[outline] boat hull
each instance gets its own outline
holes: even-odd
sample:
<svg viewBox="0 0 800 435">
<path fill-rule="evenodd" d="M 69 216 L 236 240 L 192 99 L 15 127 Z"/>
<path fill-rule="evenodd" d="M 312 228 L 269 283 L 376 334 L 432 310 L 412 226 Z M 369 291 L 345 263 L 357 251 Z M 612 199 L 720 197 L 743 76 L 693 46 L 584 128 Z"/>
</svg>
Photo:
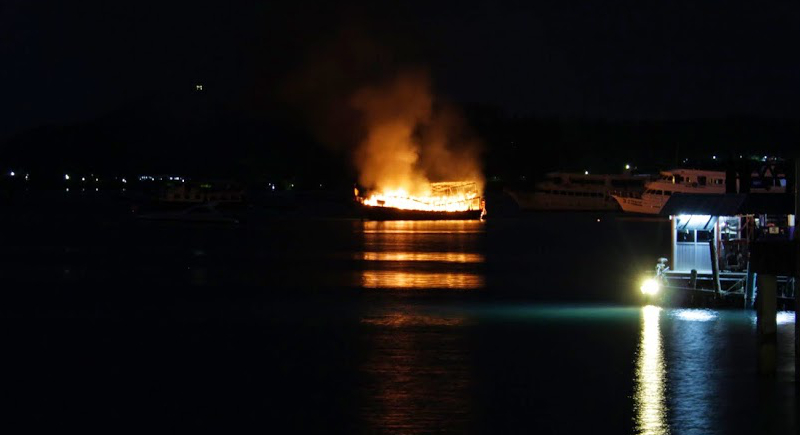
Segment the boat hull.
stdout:
<svg viewBox="0 0 800 435">
<path fill-rule="evenodd" d="M 435 211 L 410 210 L 385 207 L 359 205 L 360 214 L 363 219 L 376 220 L 477 220 L 481 218 L 482 210 L 473 210 L 453 212 Z"/>
<path fill-rule="evenodd" d="M 618 203 L 624 212 L 654 215 L 659 214 L 665 203 L 661 202 L 650 201 L 641 198 L 623 197 L 613 195 L 613 197 Z"/>
<path fill-rule="evenodd" d="M 579 195 L 571 196 L 550 194 L 538 192 L 519 192 L 509 191 L 509 195 L 513 198 L 521 210 L 546 211 L 621 211 L 617 202 L 601 193 L 590 196 Z"/>
</svg>

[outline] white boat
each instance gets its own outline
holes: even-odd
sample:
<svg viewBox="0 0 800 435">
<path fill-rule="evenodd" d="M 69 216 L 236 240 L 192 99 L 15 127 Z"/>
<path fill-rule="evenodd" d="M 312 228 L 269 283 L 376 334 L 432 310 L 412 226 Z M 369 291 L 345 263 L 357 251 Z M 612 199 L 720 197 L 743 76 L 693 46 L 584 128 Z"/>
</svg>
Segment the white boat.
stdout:
<svg viewBox="0 0 800 435">
<path fill-rule="evenodd" d="M 619 206 L 612 196 L 629 197 L 641 195 L 644 189 L 645 183 L 651 180 L 649 175 L 616 174 L 586 174 L 553 172 L 547 174 L 544 180 L 536 184 L 533 191 L 510 190 L 508 192 L 517 203 L 521 210 L 545 210 L 556 211 L 560 210 L 577 211 L 619 211 Z"/>
<path fill-rule="evenodd" d="M 613 197 L 622 209 L 626 212 L 645 214 L 659 214 L 673 193 L 690 194 L 726 194 L 726 173 L 722 171 L 701 170 L 693 169 L 674 169 L 669 171 L 662 171 L 659 179 L 646 184 L 646 188 L 640 197 L 613 195 Z M 784 174 L 775 174 L 765 178 L 764 174 L 752 173 L 753 181 L 750 191 L 754 193 L 784 193 L 786 188 L 786 180 Z M 739 180 L 736 180 L 736 191 L 739 191 Z"/>
</svg>

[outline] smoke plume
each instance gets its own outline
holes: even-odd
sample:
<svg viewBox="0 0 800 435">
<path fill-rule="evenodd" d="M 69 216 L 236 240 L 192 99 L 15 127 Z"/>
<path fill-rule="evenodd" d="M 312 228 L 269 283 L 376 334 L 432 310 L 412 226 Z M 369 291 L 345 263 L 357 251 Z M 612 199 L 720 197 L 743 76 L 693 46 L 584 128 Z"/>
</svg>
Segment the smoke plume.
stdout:
<svg viewBox="0 0 800 435">
<path fill-rule="evenodd" d="M 430 182 L 445 181 L 477 181 L 482 188 L 483 179 L 479 162 L 479 147 L 454 109 L 436 101 L 432 95 L 430 81 L 425 73 L 414 71 L 402 73 L 393 79 L 380 84 L 359 89 L 350 100 L 351 107 L 361 115 L 362 138 L 354 152 L 354 162 L 359 175 L 359 183 L 369 189 L 385 191 L 402 189 L 414 195 L 428 194 Z"/>
</svg>

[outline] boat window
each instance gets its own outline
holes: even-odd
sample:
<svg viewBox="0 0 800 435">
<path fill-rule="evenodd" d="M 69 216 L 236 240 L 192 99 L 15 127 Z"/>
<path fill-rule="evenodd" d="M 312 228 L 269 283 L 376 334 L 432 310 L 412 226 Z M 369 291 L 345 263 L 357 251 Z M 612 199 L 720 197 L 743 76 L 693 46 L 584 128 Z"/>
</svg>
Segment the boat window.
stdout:
<svg viewBox="0 0 800 435">
<path fill-rule="evenodd" d="M 675 182 L 678 183 L 682 183 L 684 181 L 684 177 L 680 175 L 676 175 L 675 178 Z"/>
<path fill-rule="evenodd" d="M 656 194 L 661 195 L 663 195 L 663 191 L 662 190 L 658 190 L 657 189 Z"/>
<path fill-rule="evenodd" d="M 672 192 L 670 191 L 664 191 L 664 195 L 669 196 L 671 196 Z"/>
<path fill-rule="evenodd" d="M 708 242 L 709 240 L 713 240 L 713 232 L 711 231 L 701 230 L 697 230 L 697 242 Z"/>
<path fill-rule="evenodd" d="M 707 183 L 707 177 L 705 176 L 698 176 L 698 184 L 702 186 L 705 186 Z"/>
<path fill-rule="evenodd" d="M 561 184 L 561 180 L 562 181 L 560 177 L 549 177 L 548 176 L 547 181 L 554 183 L 552 184 Z"/>
<path fill-rule="evenodd" d="M 694 231 L 690 230 L 681 230 L 677 232 L 677 241 L 680 242 L 694 242 Z"/>
</svg>

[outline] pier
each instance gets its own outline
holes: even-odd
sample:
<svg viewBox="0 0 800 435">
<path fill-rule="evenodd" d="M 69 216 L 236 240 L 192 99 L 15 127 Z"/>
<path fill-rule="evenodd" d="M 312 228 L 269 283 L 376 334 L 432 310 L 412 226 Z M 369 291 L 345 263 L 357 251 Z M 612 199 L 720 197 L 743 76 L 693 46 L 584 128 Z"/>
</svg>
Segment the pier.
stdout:
<svg viewBox="0 0 800 435">
<path fill-rule="evenodd" d="M 794 193 L 751 194 L 739 193 L 716 195 L 673 195 L 663 209 L 661 214 L 670 217 L 671 256 L 662 260 L 671 266 L 662 273 L 663 294 L 659 297 L 664 302 L 704 306 L 724 306 L 754 308 L 757 313 L 758 373 L 768 376 L 775 375 L 777 355 L 776 343 L 777 323 L 776 317 L 778 309 L 795 311 L 795 377 L 800 376 L 800 306 L 798 302 L 798 281 L 800 277 L 800 240 L 795 231 L 795 218 L 800 212 L 800 177 L 795 177 Z M 795 173 L 800 175 L 800 158 L 795 163 Z"/>
</svg>

